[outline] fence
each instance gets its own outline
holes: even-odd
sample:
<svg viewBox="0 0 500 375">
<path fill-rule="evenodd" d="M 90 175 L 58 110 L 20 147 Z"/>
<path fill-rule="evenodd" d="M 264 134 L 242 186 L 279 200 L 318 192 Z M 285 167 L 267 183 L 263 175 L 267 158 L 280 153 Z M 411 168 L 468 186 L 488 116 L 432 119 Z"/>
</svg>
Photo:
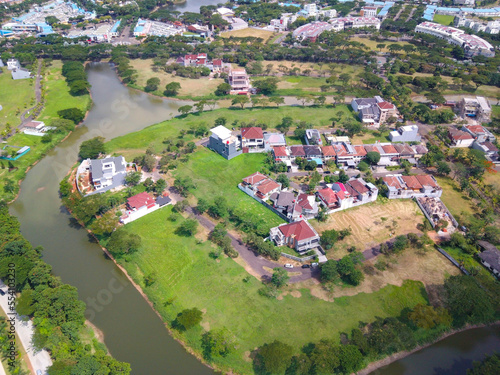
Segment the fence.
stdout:
<svg viewBox="0 0 500 375">
<path fill-rule="evenodd" d="M 281 255 L 287 258 L 300 262 L 305 262 L 309 260 L 313 259 L 317 256 L 316 254 L 304 257 L 298 257 L 282 252 L 281 251 Z"/>
<path fill-rule="evenodd" d="M 248 195 L 264 206 L 269 209 L 275 213 L 286 222 L 290 222 L 292 220 L 280 212 L 278 211 L 272 206 L 253 195 L 251 195 L 239 184 L 238 183 L 238 188 L 246 194 Z"/>
<path fill-rule="evenodd" d="M 468 271 L 462 266 L 450 255 L 444 250 L 438 247 L 437 246 L 437 250 L 449 260 L 453 264 L 463 272 L 464 274 L 469 275 L 470 275 Z"/>
</svg>

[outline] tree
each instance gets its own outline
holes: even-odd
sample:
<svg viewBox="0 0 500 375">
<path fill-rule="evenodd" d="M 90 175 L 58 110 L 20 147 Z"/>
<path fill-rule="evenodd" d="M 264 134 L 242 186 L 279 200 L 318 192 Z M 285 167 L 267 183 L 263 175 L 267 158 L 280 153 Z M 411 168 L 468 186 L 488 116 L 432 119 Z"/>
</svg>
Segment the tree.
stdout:
<svg viewBox="0 0 500 375">
<path fill-rule="evenodd" d="M 22 291 L 22 292 L 19 298 L 17 299 L 16 310 L 19 315 L 31 316 L 34 312 L 35 311 L 34 302 L 33 296 L 34 292 L 32 289 L 27 288 Z"/>
<path fill-rule="evenodd" d="M 190 177 L 178 177 L 174 182 L 174 186 L 177 190 L 183 197 L 187 197 L 189 195 L 189 191 L 195 188 L 195 185 Z"/>
<path fill-rule="evenodd" d="M 282 185 L 282 188 L 286 188 L 290 186 L 290 182 L 288 177 L 284 174 L 279 174 L 276 180 L 276 181 Z"/>
<path fill-rule="evenodd" d="M 5 193 L 12 193 L 15 191 L 16 187 L 16 185 L 14 181 L 10 179 L 7 178 L 4 183 L 4 185 L 3 189 Z"/>
<path fill-rule="evenodd" d="M 58 116 L 61 118 L 73 121 L 75 124 L 79 124 L 83 120 L 85 115 L 84 112 L 77 108 L 70 108 L 62 110 L 61 110 L 57 112 Z"/>
<path fill-rule="evenodd" d="M 186 115 L 191 111 L 193 107 L 189 105 L 185 105 L 178 108 L 178 112 L 182 114 L 182 115 Z"/>
<path fill-rule="evenodd" d="M 209 206 L 208 213 L 211 217 L 217 218 L 226 217 L 228 214 L 229 208 L 227 203 L 227 199 L 223 196 L 220 196 L 215 198 L 213 204 Z"/>
<path fill-rule="evenodd" d="M 273 269 L 273 274 L 271 279 L 271 283 L 278 288 L 280 288 L 287 285 L 287 283 L 289 279 L 288 272 L 281 268 L 277 267 Z"/>
<path fill-rule="evenodd" d="M 459 327 L 467 323 L 475 324 L 488 322 L 494 319 L 495 311 L 489 296 L 480 286 L 473 276 L 457 275 L 459 276 L 451 276 L 445 280 L 444 286 L 446 294 L 445 302 L 453 318 L 453 322 L 455 326 Z"/>
<path fill-rule="evenodd" d="M 206 104 L 207 104 L 207 102 L 206 100 L 202 100 L 200 101 L 196 103 L 195 102 L 195 107 L 199 113 L 202 113 Z"/>
<path fill-rule="evenodd" d="M 444 161 L 439 161 L 437 164 L 437 173 L 441 175 L 448 175 L 451 171 L 451 169 L 449 165 Z"/>
<path fill-rule="evenodd" d="M 194 327 L 199 324 L 202 320 L 202 316 L 203 314 L 200 310 L 196 308 L 186 309 L 180 312 L 177 316 L 174 323 L 175 327 L 181 330 L 188 330 Z"/>
<path fill-rule="evenodd" d="M 253 82 L 253 85 L 261 94 L 266 95 L 271 95 L 277 90 L 277 86 L 278 80 L 276 77 L 269 77 L 264 79 L 256 81 Z"/>
<path fill-rule="evenodd" d="M 442 307 L 435 308 L 429 305 L 418 304 L 414 307 L 412 311 L 409 315 L 409 318 L 417 327 L 425 329 L 431 329 L 438 325 L 451 326 L 452 319 L 448 311 Z"/>
<path fill-rule="evenodd" d="M 215 91 L 215 95 L 218 96 L 222 96 L 229 95 L 229 94 L 231 90 L 231 85 L 227 83 L 222 83 L 218 85 Z"/>
<path fill-rule="evenodd" d="M 167 185 L 166 181 L 163 179 L 161 178 L 157 180 L 154 187 L 154 192 L 159 195 L 161 195 L 165 189 Z"/>
<path fill-rule="evenodd" d="M 283 133 L 285 136 L 288 131 L 293 123 L 293 119 L 291 117 L 285 116 L 287 117 L 283 117 L 281 123 L 276 126 L 276 129 Z"/>
<path fill-rule="evenodd" d="M 241 107 L 242 110 L 246 104 L 250 102 L 250 100 L 247 95 L 238 95 L 232 100 L 231 104 L 234 105 L 240 105 Z"/>
<path fill-rule="evenodd" d="M 165 96 L 176 96 L 178 93 L 181 87 L 180 83 L 173 81 L 175 82 L 171 82 L 166 85 L 164 93 Z"/>
<path fill-rule="evenodd" d="M 273 96 L 269 98 L 269 100 L 270 102 L 276 104 L 277 108 L 280 105 L 284 104 L 284 98 L 280 96 Z"/>
<path fill-rule="evenodd" d="M 284 374 L 290 363 L 293 352 L 293 347 L 276 340 L 270 344 L 264 344 L 259 350 L 256 359 L 258 361 L 257 365 L 265 374 L 280 375 Z"/>
<path fill-rule="evenodd" d="M 332 230 L 327 230 L 322 233 L 320 241 L 322 246 L 327 250 L 332 248 L 333 246 L 337 241 L 339 236 L 338 232 L 334 229 L 330 229 Z"/>
<path fill-rule="evenodd" d="M 99 236 L 111 234 L 114 231 L 118 224 L 118 218 L 111 212 L 107 212 L 99 218 L 94 221 L 91 225 L 90 228 L 93 233 Z"/>
<path fill-rule="evenodd" d="M 339 277 L 339 273 L 337 269 L 337 261 L 333 260 L 334 259 L 329 259 L 329 260 L 321 265 L 321 280 L 325 282 L 329 282 L 337 280 Z"/>
<path fill-rule="evenodd" d="M 175 233 L 179 235 L 189 237 L 195 235 L 197 231 L 198 225 L 198 221 L 194 219 L 187 219 L 176 229 Z"/>
<path fill-rule="evenodd" d="M 363 172 L 364 172 L 368 171 L 370 167 L 369 166 L 365 161 L 361 161 L 358 165 L 358 169 Z"/>
<path fill-rule="evenodd" d="M 152 92 L 157 90 L 161 82 L 159 78 L 155 77 L 151 77 L 153 78 L 148 79 L 146 83 L 145 91 L 148 92 Z"/>
<path fill-rule="evenodd" d="M 96 137 L 85 141 L 81 143 L 79 150 L 79 155 L 83 160 L 88 158 L 92 159 L 96 159 L 101 154 L 105 154 L 106 151 L 104 143 L 105 139 L 102 137 Z"/>
<path fill-rule="evenodd" d="M 481 362 L 477 361 L 473 361 L 473 367 L 467 370 L 467 375 L 483 375 L 500 374 L 500 355 L 496 353 L 494 355 L 488 356 Z"/>
<path fill-rule="evenodd" d="M 233 335 L 225 328 L 220 329 L 212 330 L 203 334 L 202 339 L 202 346 L 204 350 L 203 352 L 205 358 L 210 359 L 221 357 L 225 357 L 234 350 L 235 346 L 235 339 Z"/>
<path fill-rule="evenodd" d="M 395 253 L 399 253 L 406 249 L 408 245 L 408 241 L 407 237 L 403 235 L 398 235 L 400 236 L 397 236 L 393 245 L 393 249 Z"/>
<path fill-rule="evenodd" d="M 339 362 L 338 370 L 345 374 L 355 373 L 363 367 L 363 357 L 360 351 L 356 346 L 352 345 L 340 345 L 337 350 Z"/>
<path fill-rule="evenodd" d="M 110 238 L 107 244 L 107 249 L 115 255 L 122 255 L 128 253 L 132 253 L 138 250 L 141 244 L 141 237 L 136 234 L 130 233 L 123 229 L 124 228 L 119 228 L 112 233 Z"/>
<path fill-rule="evenodd" d="M 128 172 L 125 178 L 125 183 L 130 186 L 134 186 L 138 185 L 142 177 L 142 175 L 140 172 L 136 172 L 130 171 L 132 172 Z"/>
<path fill-rule="evenodd" d="M 306 94 L 301 94 L 296 97 L 296 99 L 302 103 L 302 106 L 304 106 L 308 103 L 310 103 L 314 99 L 312 95 Z"/>
<path fill-rule="evenodd" d="M 380 160 L 381 156 L 380 153 L 373 151 L 371 151 L 366 154 L 366 159 L 368 163 L 372 165 L 376 165 Z"/>
<path fill-rule="evenodd" d="M 87 94 L 90 84 L 85 80 L 77 80 L 69 83 L 70 90 L 70 94 L 73 96 L 78 96 Z"/>
</svg>

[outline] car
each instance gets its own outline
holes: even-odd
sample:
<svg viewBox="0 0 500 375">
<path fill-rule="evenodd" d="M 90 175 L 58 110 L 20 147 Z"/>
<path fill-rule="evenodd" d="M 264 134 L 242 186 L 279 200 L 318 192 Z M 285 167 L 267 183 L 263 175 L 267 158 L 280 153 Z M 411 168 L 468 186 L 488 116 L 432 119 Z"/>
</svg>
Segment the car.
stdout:
<svg viewBox="0 0 500 375">
<path fill-rule="evenodd" d="M 314 267 L 318 267 L 319 264 L 316 262 L 314 262 L 310 264 L 312 265 L 310 266 Z"/>
<path fill-rule="evenodd" d="M 331 172 L 329 171 L 325 171 L 322 173 L 327 174 L 331 174 Z"/>
<path fill-rule="evenodd" d="M 0 289 L 0 295 L 4 296 L 6 294 L 4 290 Z"/>
<path fill-rule="evenodd" d="M 310 265 L 309 264 L 305 264 L 300 267 L 302 268 L 310 268 Z"/>
<path fill-rule="evenodd" d="M 288 263 L 283 266 L 286 268 L 293 268 L 295 267 L 291 264 Z"/>
</svg>

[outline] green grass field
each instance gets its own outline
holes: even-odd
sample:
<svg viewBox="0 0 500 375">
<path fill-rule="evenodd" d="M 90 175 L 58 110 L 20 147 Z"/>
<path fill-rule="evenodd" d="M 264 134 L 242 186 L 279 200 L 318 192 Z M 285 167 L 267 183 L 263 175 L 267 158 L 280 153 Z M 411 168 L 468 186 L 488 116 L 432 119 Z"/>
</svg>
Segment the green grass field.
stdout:
<svg viewBox="0 0 500 375">
<path fill-rule="evenodd" d="M 3 108 L 0 112 L 0 133 L 4 130 L 8 122 L 13 130 L 16 127 L 20 124 L 20 114 L 28 108 L 32 107 L 35 103 L 34 83 L 33 79 L 13 80 L 10 72 L 6 67 L 0 68 L 3 73 L 0 73 L 0 104 Z"/>
<path fill-rule="evenodd" d="M 198 245 L 194 237 L 180 237 L 174 234 L 176 228 L 182 221 L 173 223 L 167 219 L 171 213 L 171 206 L 152 213 L 126 226 L 127 230 L 139 234 L 142 238 L 141 249 L 121 263 L 149 296 L 165 321 L 171 322 L 182 309 L 196 307 L 204 312 L 202 326 L 193 329 L 184 334 L 174 333 L 196 351 L 201 352 L 200 336 L 204 330 L 225 327 L 236 337 L 237 347 L 234 352 L 216 363 L 220 368 L 242 374 L 253 374 L 252 364 L 247 355 L 257 347 L 277 339 L 292 345 L 297 352 L 305 344 L 327 338 L 338 340 L 340 332 L 347 332 L 358 326 L 359 321 L 370 322 L 377 317 L 398 316 L 403 308 L 427 302 L 426 293 L 421 282 L 407 281 L 400 287 L 389 285 L 372 294 L 359 294 L 355 296 L 338 298 L 333 302 L 327 302 L 312 296 L 306 288 L 294 293 L 295 297 L 289 294 L 280 300 L 263 297 L 257 293 L 262 284 L 254 278 L 244 283 L 244 278 L 248 275 L 244 269 L 230 258 L 224 258 L 217 262 L 208 257 L 212 247 L 208 241 Z M 144 275 L 155 275 L 156 282 L 150 287 L 144 286 Z M 174 302 L 170 305 L 165 304 L 170 298 Z"/>
<path fill-rule="evenodd" d="M 151 145 L 158 151 L 163 150 L 164 146 L 161 142 L 166 138 L 176 137 L 181 130 L 188 130 L 193 126 L 205 125 L 208 129 L 213 127 L 216 119 L 220 117 L 227 118 L 227 127 L 231 128 L 231 124 L 237 119 L 240 125 L 242 122 L 249 123 L 253 122 L 258 126 L 262 124 L 268 125 L 268 130 L 273 128 L 281 122 L 282 118 L 288 116 L 297 121 L 306 121 L 316 127 L 329 127 L 331 123 L 331 118 L 341 114 L 342 121 L 349 117 L 356 118 L 347 105 L 337 105 L 334 109 L 330 106 L 316 107 L 289 106 L 247 109 L 242 110 L 234 108 L 207 111 L 200 114 L 190 114 L 185 117 L 178 117 L 146 128 L 138 132 L 115 138 L 108 143 L 109 151 L 129 155 L 136 155 Z M 192 135 L 187 134 L 182 137 L 187 141 L 192 140 Z"/>
<path fill-rule="evenodd" d="M 72 96 L 69 93 L 69 88 L 64 78 L 61 73 L 62 65 L 62 61 L 56 60 L 51 63 L 51 66 L 47 67 L 44 79 L 44 84 L 46 92 L 46 98 L 44 108 L 38 117 L 38 120 L 47 122 L 48 123 L 52 120 L 58 118 L 57 112 L 64 109 L 76 107 L 85 112 L 90 102 L 90 95 Z"/>
<path fill-rule="evenodd" d="M 454 17 L 453 15 L 442 15 L 436 14 L 435 16 L 434 14 L 433 22 L 439 23 L 439 24 L 447 26 L 453 25 Z"/>
<path fill-rule="evenodd" d="M 191 155 L 189 162 L 173 172 L 174 177 L 191 177 L 197 188 L 192 192 L 196 197 L 211 200 L 218 196 L 222 196 L 226 197 L 229 205 L 233 207 L 238 207 L 251 215 L 254 219 L 258 218 L 261 223 L 267 230 L 284 222 L 278 216 L 238 189 L 237 186 L 243 178 L 259 171 L 266 154 L 243 154 L 229 161 L 218 154 L 204 147 L 200 147 L 195 153 Z"/>
<path fill-rule="evenodd" d="M 443 193 L 441 199 L 446 206 L 454 216 L 460 215 L 463 212 L 471 215 L 475 212 L 474 207 L 474 202 L 470 199 L 464 196 L 458 189 L 457 185 L 454 181 L 449 178 L 443 177 L 439 177 L 435 176 L 438 183 L 443 189 Z"/>
</svg>

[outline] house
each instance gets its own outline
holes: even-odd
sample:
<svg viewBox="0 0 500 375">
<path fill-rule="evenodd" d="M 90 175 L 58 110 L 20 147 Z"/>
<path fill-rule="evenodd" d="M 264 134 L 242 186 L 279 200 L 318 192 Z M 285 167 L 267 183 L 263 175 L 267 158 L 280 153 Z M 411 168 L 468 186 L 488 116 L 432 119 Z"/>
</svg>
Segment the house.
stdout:
<svg viewBox="0 0 500 375">
<path fill-rule="evenodd" d="M 386 101 L 382 101 L 384 102 L 378 102 L 377 105 L 378 109 L 379 107 L 380 114 L 378 123 L 380 124 L 384 124 L 390 118 L 396 118 L 398 117 L 398 113 L 397 109 L 395 105 Z"/>
<path fill-rule="evenodd" d="M 355 145 L 355 146 L 345 143 L 340 144 L 332 145 L 335 151 L 337 160 L 337 164 L 345 166 L 354 168 L 363 160 L 367 153 L 365 149 L 362 145 Z"/>
<path fill-rule="evenodd" d="M 324 160 L 326 161 L 337 158 L 336 157 L 336 154 L 335 149 L 331 146 L 324 146 L 320 148 L 323 155 Z"/>
<path fill-rule="evenodd" d="M 293 210 L 292 216 L 292 220 L 310 219 L 315 217 L 318 213 L 319 209 L 318 204 L 316 201 L 316 195 L 310 195 L 303 193 L 299 194 L 295 201 L 295 204 Z"/>
<path fill-rule="evenodd" d="M 331 184 L 331 188 L 335 193 L 337 197 L 340 211 L 348 208 L 353 207 L 354 199 L 349 192 L 346 187 L 343 183 L 338 182 L 336 183 Z"/>
<path fill-rule="evenodd" d="M 321 149 L 319 146 L 308 145 L 304 145 L 303 148 L 306 158 L 311 159 L 320 159 L 322 158 L 322 154 Z M 317 164 L 321 164 L 323 163 L 319 163 Z"/>
<path fill-rule="evenodd" d="M 327 140 L 331 145 L 344 143 L 351 144 L 350 140 L 348 136 L 335 136 L 327 135 L 326 138 Z"/>
<path fill-rule="evenodd" d="M 255 196 L 262 200 L 264 200 L 268 199 L 270 195 L 281 190 L 281 184 L 280 184 L 269 178 L 257 184 L 257 185 L 254 191 L 255 192 Z"/>
<path fill-rule="evenodd" d="M 269 198 L 274 193 L 278 193 L 281 189 L 281 184 L 280 184 L 264 175 L 258 172 L 257 172 L 243 179 L 242 183 L 239 185 L 240 189 L 252 197 L 257 198 L 260 200 L 265 200 Z"/>
<path fill-rule="evenodd" d="M 476 142 L 482 143 L 487 141 L 494 142 L 495 142 L 496 138 L 489 130 L 480 125 L 467 125 L 462 127 L 462 130 L 467 132 L 472 135 Z"/>
<path fill-rule="evenodd" d="M 354 198 L 354 203 L 360 202 L 361 203 L 365 203 L 372 202 L 376 200 L 378 195 L 378 189 L 374 185 L 370 183 L 366 183 L 363 179 L 359 178 L 357 179 L 352 179 L 348 181 L 345 185 L 346 189 L 350 196 Z"/>
<path fill-rule="evenodd" d="M 382 179 L 388 190 L 386 195 L 390 199 L 423 197 L 440 197 L 442 194 L 442 190 L 433 176 L 425 174 L 413 176 L 403 176 L 399 173 L 394 175 L 388 175 L 382 178 Z"/>
<path fill-rule="evenodd" d="M 248 93 L 249 89 L 251 88 L 249 76 L 244 68 L 238 68 L 236 69 L 231 69 L 228 75 L 228 82 L 231 86 L 231 94 L 244 94 Z"/>
<path fill-rule="evenodd" d="M 265 132 L 264 135 L 264 144 L 267 151 L 273 147 L 286 146 L 286 140 L 284 135 L 280 133 L 269 133 Z"/>
<path fill-rule="evenodd" d="M 376 17 L 377 13 L 377 7 L 370 6 L 366 6 L 360 9 L 360 16 L 365 17 Z"/>
<path fill-rule="evenodd" d="M 283 224 L 277 227 L 271 228 L 270 233 L 270 239 L 275 242 L 277 246 L 287 246 L 293 248 L 298 252 L 304 252 L 319 246 L 320 240 L 320 236 L 308 222 L 304 220 L 300 220 L 295 222 L 287 224 Z"/>
<path fill-rule="evenodd" d="M 467 117 L 473 117 L 478 121 L 483 123 L 491 121 L 491 114 L 492 110 L 491 106 L 486 98 L 479 96 L 474 97 L 476 98 L 463 98 L 458 102 L 457 106 L 460 116 L 464 118 Z"/>
<path fill-rule="evenodd" d="M 289 147 L 290 155 L 291 159 L 293 159 L 293 160 L 298 157 L 305 158 L 306 155 L 304 150 L 304 146 L 300 145 L 294 145 Z"/>
<path fill-rule="evenodd" d="M 276 192 L 271 195 L 269 199 L 273 202 L 273 207 L 278 211 L 289 218 L 293 217 L 292 216 L 295 203 L 295 194 L 290 191 L 279 191 L 281 192 Z"/>
<path fill-rule="evenodd" d="M 317 191 L 317 195 L 320 200 L 325 207 L 330 210 L 333 209 L 337 208 L 340 206 L 338 197 L 337 196 L 336 192 L 334 192 L 331 188 L 327 187 Z"/>
<path fill-rule="evenodd" d="M 482 143 L 478 143 L 477 141 L 473 143 L 472 148 L 482 151 L 485 155 L 485 157 L 488 161 L 492 161 L 493 163 L 498 164 L 500 163 L 499 154 L 499 149 L 492 143 L 488 141 Z"/>
<path fill-rule="evenodd" d="M 353 109 L 358 115 L 362 122 L 369 125 L 378 126 L 386 122 L 391 117 L 398 117 L 398 112 L 395 105 L 386 101 L 379 96 L 376 96 L 372 98 L 354 98 L 351 103 Z"/>
<path fill-rule="evenodd" d="M 9 59 L 7 62 L 7 69 L 9 70 L 20 69 L 21 67 L 20 62 L 16 59 Z"/>
<path fill-rule="evenodd" d="M 322 142 L 321 135 L 317 129 L 306 129 L 305 140 L 308 146 L 309 145 L 322 145 Z"/>
<path fill-rule="evenodd" d="M 248 127 L 241 129 L 241 144 L 242 148 L 253 149 L 264 149 L 264 135 L 262 129 L 259 127 Z"/>
<path fill-rule="evenodd" d="M 125 185 L 125 178 L 127 171 L 127 164 L 123 156 L 117 157 L 109 157 L 102 159 L 85 159 L 78 168 L 77 179 L 81 174 L 88 173 L 88 178 L 89 182 L 97 193 L 101 193 Z"/>
<path fill-rule="evenodd" d="M 474 141 L 473 137 L 470 133 L 459 130 L 456 128 L 451 128 L 451 126 L 448 130 L 448 136 L 451 142 L 451 146 L 449 147 L 470 147 Z"/>
<path fill-rule="evenodd" d="M 273 154 L 276 161 L 283 162 L 289 159 L 289 156 L 287 148 L 284 146 L 276 146 L 272 148 L 272 150 Z"/>
<path fill-rule="evenodd" d="M 399 158 L 408 160 L 411 162 L 416 157 L 416 153 L 414 149 L 409 145 L 406 143 L 400 143 L 396 144 L 393 144 L 393 146 L 399 154 Z"/>
<path fill-rule="evenodd" d="M 143 192 L 128 198 L 126 203 L 127 209 L 125 214 L 120 217 L 120 221 L 125 224 L 135 220 L 142 217 L 167 205 L 171 203 L 170 197 L 166 196 L 161 196 L 156 199 L 147 192 Z"/>
<path fill-rule="evenodd" d="M 185 67 L 187 67 L 192 66 L 190 67 L 206 66 L 208 61 L 207 54 L 205 53 L 200 53 L 198 54 L 189 54 L 178 58 L 176 62 L 181 65 Z"/>
<path fill-rule="evenodd" d="M 23 132 L 26 134 L 31 135 L 42 136 L 46 134 L 45 128 L 45 123 L 40 121 L 31 121 L 23 125 Z"/>
<path fill-rule="evenodd" d="M 211 135 L 209 138 L 208 148 L 209 148 L 217 152 L 225 158 L 229 160 L 241 154 L 242 152 L 238 138 L 232 134 L 230 130 L 221 125 L 211 129 Z"/>
<path fill-rule="evenodd" d="M 23 79 L 27 79 L 31 78 L 31 73 L 29 70 L 22 68 L 15 69 L 11 70 L 12 79 L 17 80 Z"/>
<path fill-rule="evenodd" d="M 485 241 L 478 241 L 478 245 L 484 250 L 479 253 L 478 256 L 482 264 L 492 272 L 496 277 L 500 277 L 500 250 L 490 243 Z"/>
<path fill-rule="evenodd" d="M 243 185 L 251 187 L 251 188 L 256 185 L 260 182 L 268 178 L 267 177 L 267 176 L 258 172 L 255 173 L 243 179 Z"/>
<path fill-rule="evenodd" d="M 406 126 L 402 126 L 395 130 L 390 132 L 389 136 L 390 142 L 420 142 L 421 138 L 418 134 L 418 125 L 408 125 Z"/>
</svg>

